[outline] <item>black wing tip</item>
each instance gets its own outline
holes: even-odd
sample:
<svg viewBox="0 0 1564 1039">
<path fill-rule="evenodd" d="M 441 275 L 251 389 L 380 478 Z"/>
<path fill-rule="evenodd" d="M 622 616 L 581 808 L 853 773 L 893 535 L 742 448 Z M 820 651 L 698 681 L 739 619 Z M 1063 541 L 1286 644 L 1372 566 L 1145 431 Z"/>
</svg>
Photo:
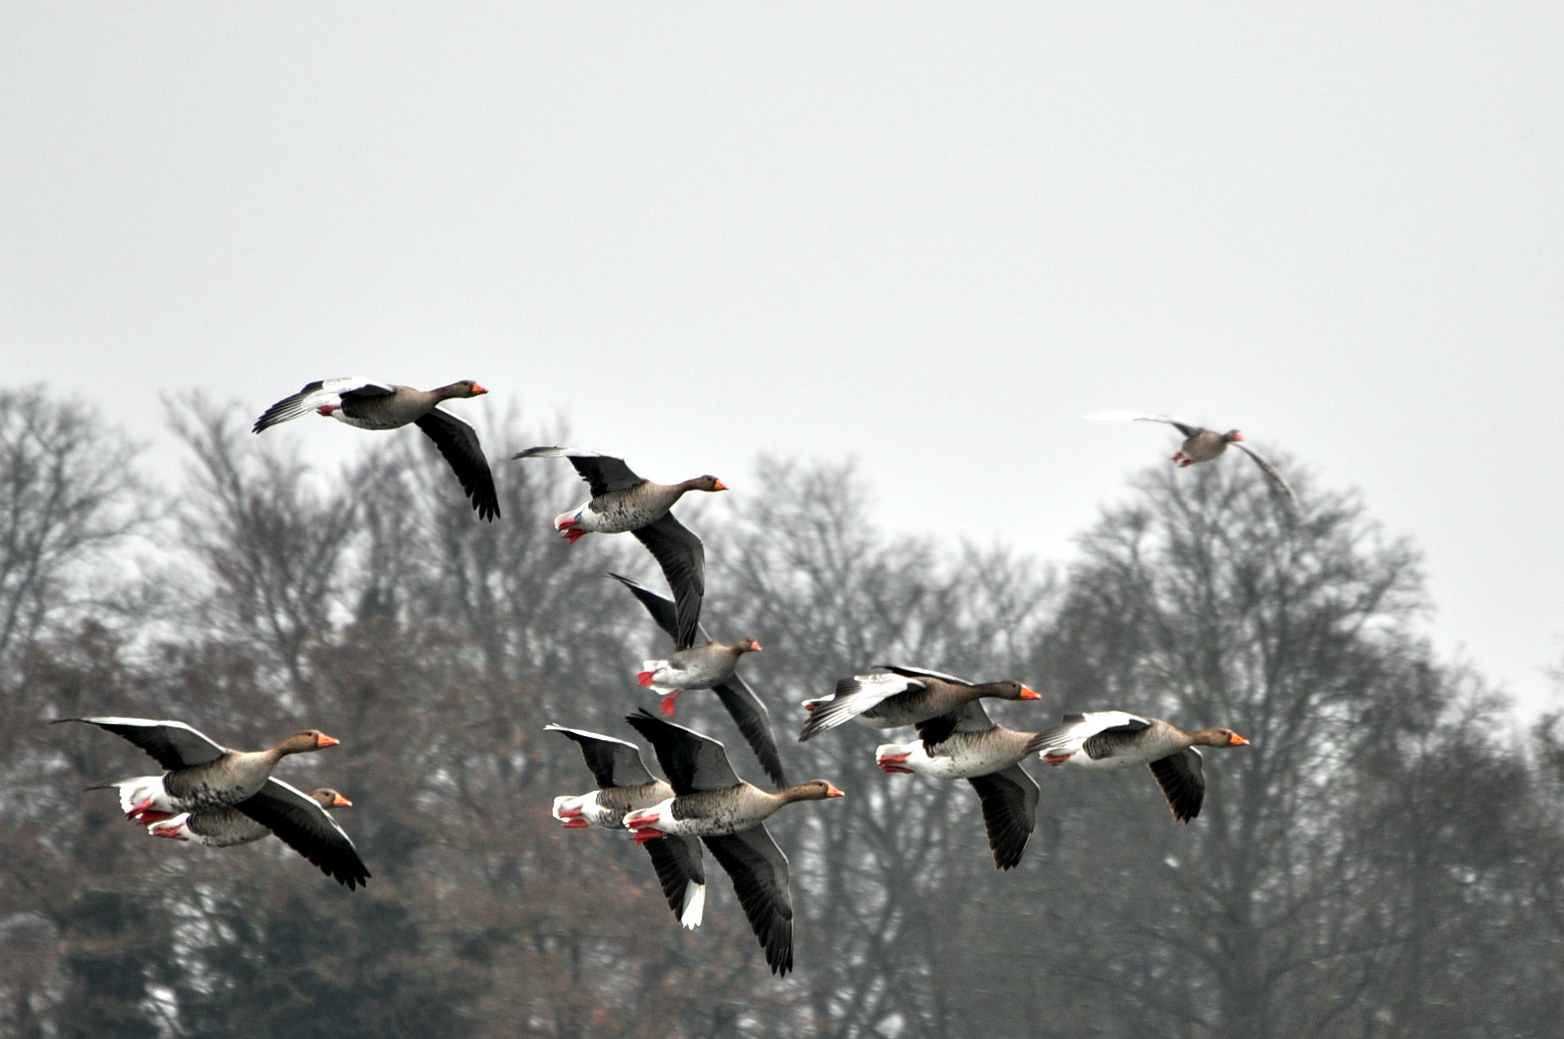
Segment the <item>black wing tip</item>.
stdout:
<svg viewBox="0 0 1564 1039">
<path fill-rule="evenodd" d="M 338 871 L 329 874 L 335 879 L 352 891 L 365 887 L 372 874 L 365 867 L 355 872 Z"/>
</svg>

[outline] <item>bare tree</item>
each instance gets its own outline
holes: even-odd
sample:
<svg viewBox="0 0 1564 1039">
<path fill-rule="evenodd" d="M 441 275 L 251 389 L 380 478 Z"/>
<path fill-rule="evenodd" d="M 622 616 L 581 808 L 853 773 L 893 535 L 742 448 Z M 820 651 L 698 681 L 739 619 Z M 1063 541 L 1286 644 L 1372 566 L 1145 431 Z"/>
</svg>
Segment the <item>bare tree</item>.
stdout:
<svg viewBox="0 0 1564 1039">
<path fill-rule="evenodd" d="M 41 386 L 19 390 L 0 390 L 0 661 L 15 663 L 16 652 L 50 627 L 65 624 L 105 602 L 103 577 L 114 572 L 103 554 L 146 526 L 152 514 L 146 495 L 148 489 L 132 468 L 138 449 L 119 434 L 104 427 L 86 404 L 50 399 Z"/>
</svg>

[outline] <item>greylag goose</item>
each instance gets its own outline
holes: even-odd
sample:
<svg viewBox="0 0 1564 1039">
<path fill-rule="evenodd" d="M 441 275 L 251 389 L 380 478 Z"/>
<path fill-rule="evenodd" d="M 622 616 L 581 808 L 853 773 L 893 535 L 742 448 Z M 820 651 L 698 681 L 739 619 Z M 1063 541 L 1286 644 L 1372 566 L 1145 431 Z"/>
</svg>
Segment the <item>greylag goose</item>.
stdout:
<svg viewBox="0 0 1564 1039">
<path fill-rule="evenodd" d="M 712 641 L 702 625 L 696 629 L 705 644 L 697 646 L 678 638 L 675 603 L 612 571 L 609 575 L 620 582 L 643 604 L 655 622 L 675 641 L 676 651 L 669 659 L 644 661 L 638 677 L 639 684 L 659 693 L 662 713 L 672 718 L 677 697 L 685 690 L 711 688 L 734 721 L 769 777 L 779 786 L 788 786 L 766 706 L 735 670 L 742 654 L 763 650 L 757 639 L 746 636 L 729 645 Z"/>
<path fill-rule="evenodd" d="M 1094 769 L 1125 768 L 1148 764 L 1163 792 L 1176 821 L 1186 823 L 1200 814 L 1205 788 L 1201 756 L 1195 746 L 1232 747 L 1249 745 L 1250 741 L 1225 727 L 1186 732 L 1162 720 L 1148 719 L 1118 710 L 1065 715 L 1062 724 L 1037 735 L 1043 760 L 1053 766 L 1068 764 Z"/>
<path fill-rule="evenodd" d="M 639 477 L 619 458 L 586 451 L 556 447 L 533 447 L 513 455 L 513 459 L 567 457 L 583 480 L 589 484 L 592 499 L 579 507 L 556 518 L 555 527 L 572 543 L 589 533 L 632 533 L 655 557 L 675 595 L 677 620 L 676 640 L 691 645 L 697 636 L 700 607 L 704 592 L 704 550 L 701 540 L 668 511 L 688 491 L 718 492 L 728 489 L 715 477 L 707 475 L 666 486 Z"/>
<path fill-rule="evenodd" d="M 1179 450 L 1170 459 L 1184 469 L 1198 463 L 1212 461 L 1221 456 L 1229 446 L 1235 447 L 1250 457 L 1264 473 L 1286 493 L 1296 508 L 1299 504 L 1296 494 L 1281 473 L 1265 458 L 1245 442 L 1240 431 L 1236 429 L 1221 433 L 1166 416 L 1148 415 L 1131 412 L 1100 412 L 1083 417 L 1090 420 L 1133 420 L 1161 422 L 1174 426 L 1185 438 Z"/>
<path fill-rule="evenodd" d="M 329 876 L 353 890 L 366 883 L 370 875 L 349 836 L 326 814 L 329 808 L 351 806 L 352 802 L 332 789 L 323 788 L 306 795 L 289 784 L 269 777 L 257 793 L 233 806 L 184 813 L 150 824 L 148 831 L 153 836 L 221 848 L 254 842 L 273 834 Z"/>
<path fill-rule="evenodd" d="M 966 778 L 980 798 L 990 848 L 997 868 L 1005 871 L 1019 864 L 1034 827 L 1039 787 L 1018 763 L 1041 749 L 1039 734 L 1012 730 L 993 724 L 979 700 L 972 700 L 962 709 L 956 730 L 943 740 L 927 747 L 921 739 L 906 744 L 880 745 L 876 751 L 877 765 L 887 773 L 917 773 L 947 780 Z"/>
<path fill-rule="evenodd" d="M 314 729 L 302 731 L 270 748 L 258 751 L 239 751 L 225 748 L 183 722 L 121 717 L 60 718 L 55 723 L 80 722 L 95 725 L 128 740 L 151 755 L 166 771 L 162 776 L 140 777 L 94 786 L 118 790 L 127 819 L 146 825 L 178 814 L 237 805 L 259 792 L 278 762 L 286 755 L 309 752 L 337 745 L 341 742 Z"/>
<path fill-rule="evenodd" d="M 893 665 L 874 665 L 890 673 L 853 676 L 839 680 L 832 695 L 803 701 L 810 714 L 798 737 L 801 742 L 852 719 L 874 728 L 891 728 L 924 723 L 919 732 L 926 746 L 940 742 L 956 730 L 960 711 L 966 704 L 984 696 L 1007 700 L 1038 700 L 1040 695 L 1017 681 L 1003 681 L 978 684 L 945 673 Z"/>
<path fill-rule="evenodd" d="M 377 383 L 356 376 L 313 381 L 296 393 L 273 404 L 255 422 L 251 431 L 258 434 L 273 426 L 315 412 L 361 429 L 388 430 L 414 423 L 430 438 L 448 463 L 481 519 L 492 521 L 501 514 L 489 465 L 473 427 L 437 407 L 444 400 L 479 396 L 489 391 L 472 380 L 463 380 L 427 391 L 401 385 Z"/>
<path fill-rule="evenodd" d="M 639 748 L 624 740 L 584 730 L 549 724 L 544 730 L 557 732 L 578 744 L 598 786 L 596 790 L 583 795 L 555 797 L 551 814 L 568 828 L 602 827 L 621 831 L 626 813 L 665 801 L 674 796 L 671 785 L 652 776 L 643 762 Z M 701 924 L 705 899 L 705 879 L 700 842 L 689 836 L 645 844 L 669 907 L 684 928 L 693 929 Z"/>
<path fill-rule="evenodd" d="M 788 861 L 764 826 L 764 821 L 784 805 L 797 801 L 842 797 L 844 793 L 826 780 L 816 780 L 772 794 L 737 779 L 721 743 L 643 711 L 625 719 L 650 740 L 676 796 L 626 815 L 624 825 L 635 833 L 637 843 L 645 843 L 667 835 L 700 836 L 730 876 L 741 905 L 774 974 L 783 975 L 792 969 L 792 916 Z"/>
</svg>

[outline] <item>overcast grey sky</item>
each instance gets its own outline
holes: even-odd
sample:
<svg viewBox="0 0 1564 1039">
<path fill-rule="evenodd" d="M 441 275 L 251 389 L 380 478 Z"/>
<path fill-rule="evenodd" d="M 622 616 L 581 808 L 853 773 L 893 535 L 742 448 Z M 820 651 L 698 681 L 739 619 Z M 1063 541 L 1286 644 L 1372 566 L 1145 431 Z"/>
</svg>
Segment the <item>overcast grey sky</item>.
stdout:
<svg viewBox="0 0 1564 1039">
<path fill-rule="evenodd" d="M 153 445 L 152 461 L 175 471 L 159 395 L 194 388 L 244 403 L 243 421 L 309 379 L 350 374 L 427 386 L 470 376 L 494 392 L 452 407 L 483 428 L 511 402 L 539 424 L 568 420 L 578 445 L 620 454 L 653 479 L 716 473 L 741 493 L 759 453 L 856 461 L 886 525 L 896 530 L 1005 543 L 1057 562 L 1132 471 L 1170 455 L 1176 438 L 1163 426 L 1080 422 L 1092 410 L 1147 409 L 1244 432 L 1256 447 L 1287 452 L 1330 488 L 1358 488 L 1389 534 L 1410 536 L 1427 554 L 1435 641 L 1538 709 L 1559 699 L 1543 669 L 1564 657 L 1564 495 L 1559 492 L 1564 325 L 1564 6 L 1556 3 L 1073 4 L 377 3 L 4 4 L 0 23 L 0 379 L 76 393 Z M 329 456 L 363 439 L 331 423 L 299 422 L 279 432 Z M 489 443 L 491 459 L 528 445 Z"/>
</svg>

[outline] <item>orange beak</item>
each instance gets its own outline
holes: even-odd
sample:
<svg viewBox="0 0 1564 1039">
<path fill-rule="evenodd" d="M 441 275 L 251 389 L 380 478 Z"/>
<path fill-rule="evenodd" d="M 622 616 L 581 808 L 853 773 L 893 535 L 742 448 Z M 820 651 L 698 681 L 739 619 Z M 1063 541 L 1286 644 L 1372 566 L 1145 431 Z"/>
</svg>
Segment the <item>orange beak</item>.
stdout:
<svg viewBox="0 0 1564 1039">
<path fill-rule="evenodd" d="M 339 745 L 341 741 L 333 737 L 321 733 L 317 738 L 316 748 L 322 748 Z"/>
<path fill-rule="evenodd" d="M 489 390 L 475 383 L 473 385 L 472 392 L 474 396 L 486 394 Z"/>
<path fill-rule="evenodd" d="M 762 651 L 763 647 L 757 641 L 751 640 L 751 651 Z"/>
<path fill-rule="evenodd" d="M 716 491 L 724 491 L 730 489 L 719 480 L 714 481 L 713 490 Z"/>
<path fill-rule="evenodd" d="M 828 784 L 828 789 L 826 794 L 826 798 L 841 797 L 845 796 L 844 791 L 832 785 Z"/>
<path fill-rule="evenodd" d="M 352 806 L 353 802 L 340 794 L 337 794 L 332 803 L 332 807 L 348 807 Z"/>
<path fill-rule="evenodd" d="M 1231 435 L 1231 440 L 1235 442 L 1240 442 L 1244 439 L 1240 431 L 1234 430 Z"/>
<path fill-rule="evenodd" d="M 1242 746 L 1251 745 L 1249 740 L 1235 733 L 1230 735 L 1229 745 L 1234 746 Z"/>
<path fill-rule="evenodd" d="M 1036 700 L 1041 699 L 1041 695 L 1027 687 L 1023 686 L 1019 698 L 1023 700 Z"/>
</svg>

